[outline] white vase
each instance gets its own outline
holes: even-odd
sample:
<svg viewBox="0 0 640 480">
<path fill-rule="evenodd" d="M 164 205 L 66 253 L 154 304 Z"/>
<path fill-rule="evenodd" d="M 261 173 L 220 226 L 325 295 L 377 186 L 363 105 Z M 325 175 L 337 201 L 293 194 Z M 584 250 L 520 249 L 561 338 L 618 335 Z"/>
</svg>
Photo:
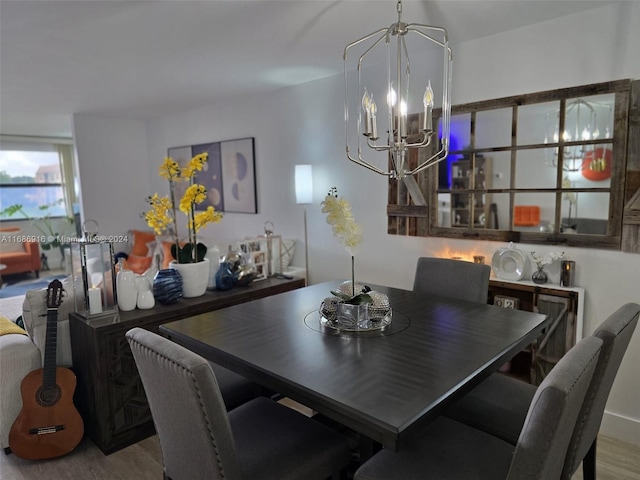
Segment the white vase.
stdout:
<svg viewBox="0 0 640 480">
<path fill-rule="evenodd" d="M 124 269 L 126 270 L 120 270 L 117 275 L 116 280 L 117 301 L 119 310 L 124 311 L 130 311 L 136 309 L 137 299 L 137 291 L 135 283 L 135 277 L 136 275 L 133 271 Z"/>
<path fill-rule="evenodd" d="M 202 261 L 195 263 L 178 263 L 174 261 L 170 262 L 170 268 L 178 270 L 182 278 L 183 284 L 183 297 L 188 298 L 197 297 L 203 295 L 206 291 L 209 278 L 210 269 L 210 263 L 208 258 L 204 258 Z"/>
<path fill-rule="evenodd" d="M 152 283 L 146 275 L 137 275 L 135 278 L 135 282 L 137 293 L 137 309 L 149 309 L 155 307 L 155 300 L 153 294 Z"/>
</svg>

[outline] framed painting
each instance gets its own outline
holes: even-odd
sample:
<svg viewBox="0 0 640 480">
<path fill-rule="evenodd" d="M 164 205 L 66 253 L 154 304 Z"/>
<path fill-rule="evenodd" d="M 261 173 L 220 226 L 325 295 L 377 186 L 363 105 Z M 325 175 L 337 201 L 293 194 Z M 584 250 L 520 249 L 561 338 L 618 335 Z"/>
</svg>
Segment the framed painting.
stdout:
<svg viewBox="0 0 640 480">
<path fill-rule="evenodd" d="M 221 142 L 222 181 L 223 203 L 226 212 L 251 213 L 257 213 L 257 204 L 254 149 L 254 137 Z"/>
<path fill-rule="evenodd" d="M 212 206 L 218 211 L 225 212 L 225 207 L 223 197 L 221 156 L 221 142 L 211 143 L 192 146 L 192 156 L 198 155 L 202 153 L 208 153 L 208 161 L 203 165 L 203 170 L 196 175 L 197 182 L 205 186 L 207 190 L 207 199 L 198 208 L 205 211 L 207 207 Z"/>
<path fill-rule="evenodd" d="M 197 173 L 195 177 L 196 182 L 205 186 L 207 190 L 207 199 L 199 206 L 198 210 L 203 210 L 212 205 L 217 211 L 235 213 L 257 213 L 256 175 L 255 170 L 254 137 L 201 144 L 191 146 L 173 147 L 168 149 L 168 156 L 174 159 L 181 168 L 186 166 L 193 156 L 208 152 L 208 159 L 202 171 Z M 184 182 L 176 182 L 175 187 L 175 193 L 178 198 L 182 197 L 188 185 Z"/>
</svg>

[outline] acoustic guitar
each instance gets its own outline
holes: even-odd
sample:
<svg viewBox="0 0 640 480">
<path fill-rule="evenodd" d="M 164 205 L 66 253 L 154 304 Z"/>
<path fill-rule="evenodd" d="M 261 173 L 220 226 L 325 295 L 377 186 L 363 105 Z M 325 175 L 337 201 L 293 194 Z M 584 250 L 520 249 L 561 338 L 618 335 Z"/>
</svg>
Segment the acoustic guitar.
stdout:
<svg viewBox="0 0 640 480">
<path fill-rule="evenodd" d="M 65 455 L 74 449 L 82 441 L 84 430 L 83 421 L 73 403 L 73 397 L 76 386 L 76 378 L 73 372 L 67 368 L 57 367 L 56 357 L 57 337 L 57 310 L 61 303 L 63 292 L 62 282 L 55 280 L 49 284 L 47 291 L 47 319 L 44 364 L 43 368 L 32 371 L 23 379 L 21 386 L 23 406 L 9 432 L 9 446 L 16 456 L 26 459 L 47 459 Z"/>
</svg>

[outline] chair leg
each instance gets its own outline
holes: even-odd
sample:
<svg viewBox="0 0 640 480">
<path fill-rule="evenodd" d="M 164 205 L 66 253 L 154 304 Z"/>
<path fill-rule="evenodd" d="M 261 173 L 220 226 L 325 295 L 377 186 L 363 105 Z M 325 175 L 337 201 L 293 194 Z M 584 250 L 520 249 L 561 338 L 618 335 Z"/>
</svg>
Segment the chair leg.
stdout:
<svg viewBox="0 0 640 480">
<path fill-rule="evenodd" d="M 596 480 L 596 450 L 597 438 L 596 438 L 589 449 L 583 460 L 583 480 Z"/>
</svg>

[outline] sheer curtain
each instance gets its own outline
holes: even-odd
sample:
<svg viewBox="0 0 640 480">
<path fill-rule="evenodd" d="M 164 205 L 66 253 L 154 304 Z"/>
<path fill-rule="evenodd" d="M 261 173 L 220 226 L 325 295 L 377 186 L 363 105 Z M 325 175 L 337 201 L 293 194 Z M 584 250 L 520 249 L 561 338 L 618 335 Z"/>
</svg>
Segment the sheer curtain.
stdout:
<svg viewBox="0 0 640 480">
<path fill-rule="evenodd" d="M 65 208 L 68 216 L 74 217 L 74 210 L 73 206 L 77 201 L 77 196 L 75 186 L 75 176 L 73 154 L 73 146 L 69 144 L 56 144 L 57 149 L 59 156 L 63 187 L 64 192 Z"/>
</svg>

